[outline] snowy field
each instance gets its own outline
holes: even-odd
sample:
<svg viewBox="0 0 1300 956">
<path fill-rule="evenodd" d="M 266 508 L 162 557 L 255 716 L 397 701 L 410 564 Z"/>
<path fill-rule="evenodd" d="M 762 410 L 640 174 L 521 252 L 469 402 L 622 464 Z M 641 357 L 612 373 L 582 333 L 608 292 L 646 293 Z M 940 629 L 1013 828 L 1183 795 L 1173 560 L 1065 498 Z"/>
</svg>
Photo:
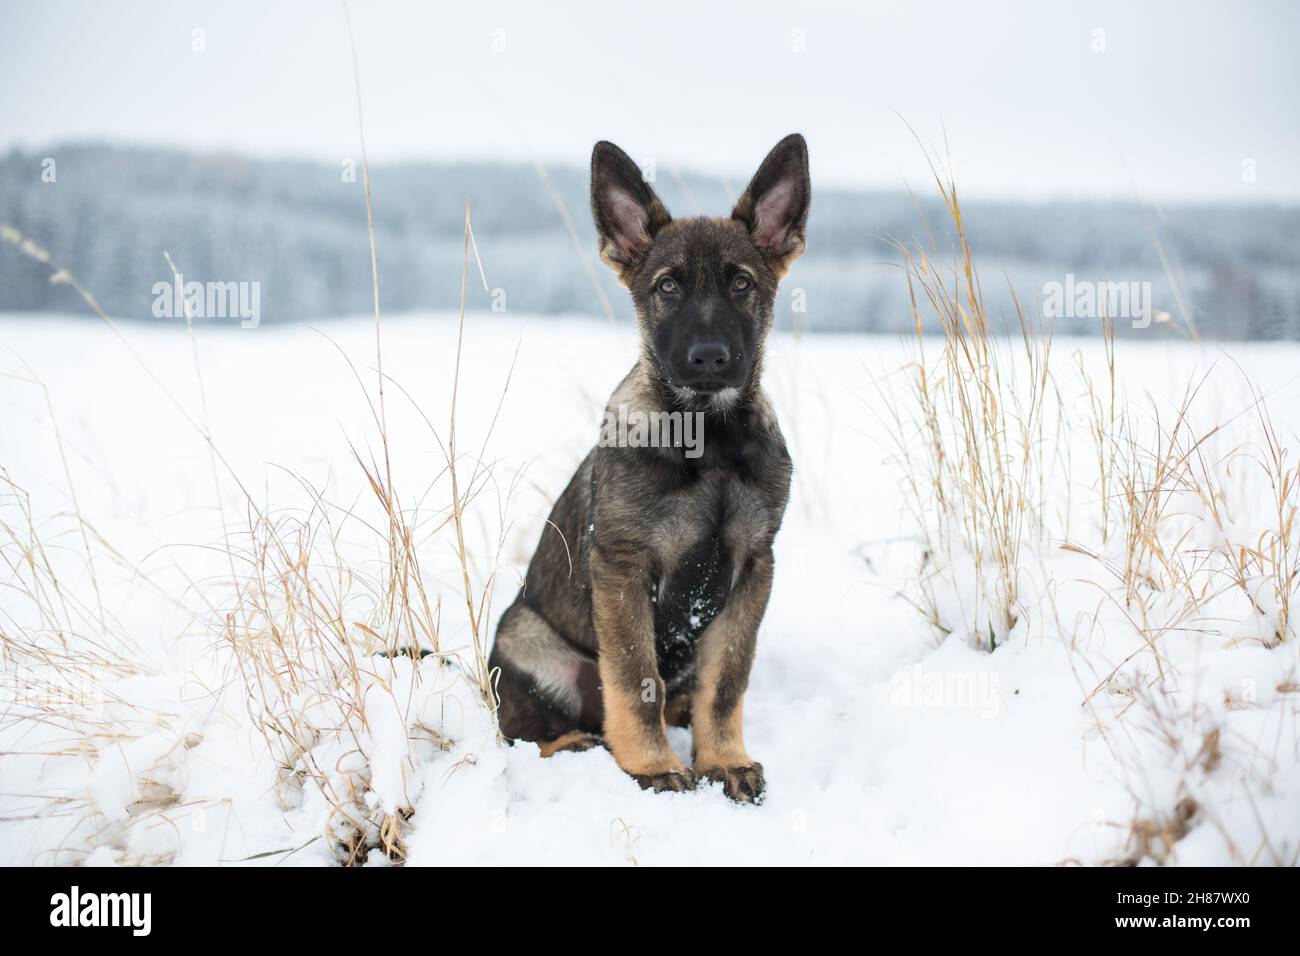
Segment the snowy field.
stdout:
<svg viewBox="0 0 1300 956">
<path fill-rule="evenodd" d="M 533 745 L 502 746 L 473 683 L 475 654 L 445 470 L 457 328 L 454 315 L 386 316 L 383 335 L 390 459 L 386 468 L 374 418 L 374 325 L 368 318 L 255 329 L 122 325 L 129 347 L 97 319 L 0 317 L 0 614 L 5 680 L 0 718 L 0 863 L 332 864 L 348 845 L 370 864 L 404 855 L 408 865 L 531 863 L 1059 864 L 1063 863 L 1294 864 L 1300 851 L 1300 643 L 1267 582 L 1196 570 L 1222 549 L 1283 547 L 1260 534 L 1280 521 L 1260 463 L 1267 436 L 1247 381 L 1261 390 L 1293 475 L 1300 410 L 1300 344 L 1187 344 L 1156 334 L 1119 340 L 1116 375 L 1133 413 L 1171 425 L 1186 389 L 1212 368 L 1193 405 L 1204 429 L 1227 423 L 1204 447 L 1221 482 L 1220 515 L 1186 490 L 1172 492 L 1158 532 L 1177 543 L 1185 587 L 1162 586 L 1159 572 L 1125 575 L 1122 525 L 1102 544 L 1095 442 L 1082 405 L 1079 366 L 1106 378 L 1101 340 L 1056 340 L 1052 356 L 1069 434 L 1047 452 L 1072 480 L 1043 490 L 1059 507 L 1047 533 L 1022 546 L 1015 621 L 1000 634 L 965 605 L 963 572 L 922 546 L 883 398 L 913 347 L 888 337 L 773 337 L 765 376 L 795 462 L 794 486 L 745 709 L 748 750 L 765 766 L 769 795 L 761 807 L 731 805 L 715 786 L 673 795 L 642 792 L 603 749 L 542 759 Z M 517 587 L 551 503 L 596 437 L 604 402 L 637 354 L 633 330 L 595 319 L 473 314 L 467 317 L 455 431 L 461 483 L 475 492 L 463 515 L 472 597 L 487 638 Z M 337 604 L 314 611 L 350 635 L 338 658 L 312 664 L 315 676 L 337 668 L 352 690 L 352 710 L 300 674 L 287 701 L 310 730 L 295 751 L 268 720 L 267 679 L 247 662 L 284 633 L 243 611 L 250 579 L 292 588 L 296 555 L 259 570 L 251 545 L 268 523 L 300 543 Z M 385 626 L 383 518 L 359 459 L 387 472 L 413 532 L 440 652 L 417 660 L 374 653 Z M 946 636 L 918 610 L 917 578 L 938 566 L 928 591 L 944 612 Z M 673 745 L 689 759 L 689 732 L 673 730 Z"/>
</svg>

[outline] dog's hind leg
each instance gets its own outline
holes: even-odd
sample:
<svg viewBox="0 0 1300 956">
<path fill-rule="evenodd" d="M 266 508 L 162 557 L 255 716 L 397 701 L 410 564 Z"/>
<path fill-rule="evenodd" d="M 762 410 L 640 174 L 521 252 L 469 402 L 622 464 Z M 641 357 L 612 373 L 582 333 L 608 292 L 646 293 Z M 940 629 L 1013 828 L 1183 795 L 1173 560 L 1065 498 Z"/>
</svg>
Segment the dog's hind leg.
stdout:
<svg viewBox="0 0 1300 956">
<path fill-rule="evenodd" d="M 488 665 L 499 670 L 496 683 L 498 725 L 505 736 L 539 743 L 544 757 L 563 750 L 583 750 L 600 743 L 601 709 L 595 661 L 568 643 L 534 610 L 517 600 L 503 615 Z"/>
<path fill-rule="evenodd" d="M 539 747 L 542 757 L 549 757 L 561 752 L 579 752 L 605 746 L 604 738 L 596 734 L 579 731 L 573 731 L 552 740 L 539 741 Z"/>
<path fill-rule="evenodd" d="M 693 691 L 686 691 L 670 692 L 665 709 L 665 723 L 671 727 L 686 728 L 691 726 L 692 720 L 691 714 L 693 699 Z"/>
</svg>

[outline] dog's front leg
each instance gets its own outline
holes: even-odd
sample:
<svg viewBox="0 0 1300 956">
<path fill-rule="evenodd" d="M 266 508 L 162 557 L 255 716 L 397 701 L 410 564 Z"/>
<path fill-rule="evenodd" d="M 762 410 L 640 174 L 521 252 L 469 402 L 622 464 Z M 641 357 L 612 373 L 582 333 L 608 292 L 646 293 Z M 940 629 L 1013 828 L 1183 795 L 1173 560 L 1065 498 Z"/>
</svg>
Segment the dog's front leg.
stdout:
<svg viewBox="0 0 1300 956">
<path fill-rule="evenodd" d="M 695 776 L 674 753 L 668 743 L 664 715 L 666 688 L 658 669 L 648 578 L 644 569 L 601 560 L 598 551 L 592 557 L 593 616 L 599 647 L 598 663 L 602 689 L 605 739 L 619 766 L 635 778 L 643 788 L 652 788 L 657 792 L 693 789 Z"/>
<path fill-rule="evenodd" d="M 754 655 L 758 628 L 766 608 L 772 584 L 773 561 L 770 549 L 751 555 L 721 613 L 709 624 L 701 638 L 697 689 L 692 710 L 694 767 L 699 775 L 722 783 L 727 796 L 741 802 L 761 802 L 765 786 L 762 766 L 748 755 L 743 738 L 743 700 Z"/>
</svg>

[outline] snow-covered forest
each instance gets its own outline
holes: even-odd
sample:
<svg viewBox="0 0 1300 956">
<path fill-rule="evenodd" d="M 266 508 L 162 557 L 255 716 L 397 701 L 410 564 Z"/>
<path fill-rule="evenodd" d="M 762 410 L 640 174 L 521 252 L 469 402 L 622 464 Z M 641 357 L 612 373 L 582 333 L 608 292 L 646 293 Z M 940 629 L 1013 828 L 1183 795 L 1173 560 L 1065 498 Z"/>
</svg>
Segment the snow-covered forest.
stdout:
<svg viewBox="0 0 1300 956">
<path fill-rule="evenodd" d="M 101 146 L 71 146 L 37 152 L 12 151 L 0 160 L 0 212 L 79 275 L 114 316 L 150 319 L 153 283 L 172 279 L 164 250 L 188 280 L 260 282 L 263 322 L 302 321 L 365 312 L 370 308 L 369 263 L 360 167 L 354 158 L 335 165 Z M 1014 325 L 1011 289 L 1026 307 L 1041 303 L 1043 286 L 1073 276 L 1090 281 L 1150 282 L 1154 308 L 1171 318 L 1160 334 L 1238 339 L 1300 339 L 1300 210 L 1284 206 L 1154 207 L 1120 203 L 1026 202 L 965 202 L 991 322 Z M 404 164 L 372 168 L 383 308 L 388 311 L 457 307 L 463 204 L 470 198 L 478 243 L 495 264 L 492 290 L 470 287 L 469 306 L 495 311 L 631 315 L 626 300 L 607 271 L 593 267 L 586 170 L 575 167 Z M 892 332 L 911 329 L 905 285 L 899 281 L 892 241 L 917 236 L 923 220 L 942 238 L 949 228 L 931 181 L 886 194 L 818 189 L 810 222 L 808 251 L 784 284 L 779 326 L 795 330 Z M 76 310 L 75 294 L 49 282 L 37 264 L 20 257 L 0 257 L 0 310 Z M 675 215 L 726 213 L 743 185 L 658 166 L 653 172 L 656 188 Z M 1058 332 L 1096 335 L 1101 326 L 1094 316 L 1060 318 Z"/>
</svg>

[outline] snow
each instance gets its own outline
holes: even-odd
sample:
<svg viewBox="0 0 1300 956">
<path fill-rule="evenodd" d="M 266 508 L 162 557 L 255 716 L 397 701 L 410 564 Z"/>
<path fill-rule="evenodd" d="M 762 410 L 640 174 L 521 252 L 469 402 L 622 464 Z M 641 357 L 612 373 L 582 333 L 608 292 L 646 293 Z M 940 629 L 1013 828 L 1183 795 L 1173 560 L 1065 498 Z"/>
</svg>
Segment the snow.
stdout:
<svg viewBox="0 0 1300 956">
<path fill-rule="evenodd" d="M 732 805 L 715 785 L 679 795 L 645 793 L 600 749 L 542 759 L 534 745 L 502 746 L 471 682 L 473 652 L 454 541 L 433 517 L 446 502 L 444 466 L 457 317 L 434 314 L 385 317 L 383 332 L 392 475 L 403 505 L 423 504 L 418 546 L 446 657 L 363 657 L 356 676 L 364 720 L 316 687 L 291 701 L 309 734 L 306 763 L 284 766 L 221 631 L 248 541 L 247 499 L 278 519 L 303 518 L 312 502 L 303 481 L 344 509 L 370 494 L 349 442 L 368 463 L 382 454 L 360 379 L 374 394 L 374 326 L 370 318 L 335 319 L 310 327 L 203 327 L 122 325 L 135 356 L 100 322 L 42 315 L 0 317 L 0 461 L 3 477 L 30 495 L 30 528 L 19 495 L 4 487 L 0 516 L 20 541 L 39 537 L 77 621 L 75 647 L 107 634 L 128 668 L 97 673 L 86 714 L 61 704 L 64 721 L 31 721 L 31 684 L 7 679 L 0 729 L 0 863 L 331 864 L 348 825 L 336 804 L 354 808 L 365 861 L 388 866 L 378 834 L 386 819 L 400 831 L 408 865 L 524 863 L 1095 864 L 1133 855 L 1142 820 L 1167 828 L 1188 795 L 1200 808 L 1167 855 L 1153 836 L 1148 858 L 1177 864 L 1294 863 L 1300 850 L 1299 640 L 1262 644 L 1278 611 L 1258 581 L 1261 615 L 1228 592 L 1211 596 L 1195 619 L 1177 618 L 1176 594 L 1152 604 L 1175 624 L 1161 639 L 1158 667 L 1096 558 L 1059 548 L 1059 538 L 1027 548 L 1019 582 L 1025 612 L 992 653 L 962 632 L 939 637 L 905 597 L 917 579 L 917 538 L 881 426 L 878 384 L 905 362 L 906 346 L 891 337 L 774 335 L 765 372 L 796 466 L 792 500 L 777 545 L 775 582 L 745 705 L 747 747 L 765 767 L 769 797 L 760 807 Z M 475 586 L 491 589 L 490 622 L 509 604 L 554 499 L 597 436 L 605 400 L 637 355 L 632 329 L 582 317 L 472 314 L 466 318 L 456 442 L 467 475 L 481 455 L 486 471 L 465 523 Z M 1234 441 L 1259 440 L 1246 375 L 1266 394 L 1280 440 L 1295 450 L 1299 344 L 1190 344 L 1156 336 L 1119 342 L 1119 370 L 1130 396 L 1167 408 L 1214 365 L 1204 415 L 1234 420 Z M 1226 487 L 1230 507 L 1217 527 L 1199 501 L 1179 499 L 1172 511 L 1205 546 L 1257 537 L 1270 502 Z M 58 642 L 57 628 L 20 589 L 0 587 L 0 631 L 8 641 Z M 362 576 L 382 565 L 381 549 L 355 525 L 342 533 L 340 556 Z M 1058 339 L 1054 354 L 1099 368 L 1100 341 Z M 1087 540 L 1088 501 L 1073 502 L 1071 539 Z M 358 620 L 381 599 L 357 588 L 346 608 Z M 965 621 L 957 561 L 946 614 Z M 1 538 L 8 584 L 22 550 Z M 689 759 L 689 731 L 672 730 L 672 745 Z M 1079 443 L 1070 461 L 1082 473 L 1089 449 Z M 76 511 L 87 520 L 93 576 Z"/>
</svg>

